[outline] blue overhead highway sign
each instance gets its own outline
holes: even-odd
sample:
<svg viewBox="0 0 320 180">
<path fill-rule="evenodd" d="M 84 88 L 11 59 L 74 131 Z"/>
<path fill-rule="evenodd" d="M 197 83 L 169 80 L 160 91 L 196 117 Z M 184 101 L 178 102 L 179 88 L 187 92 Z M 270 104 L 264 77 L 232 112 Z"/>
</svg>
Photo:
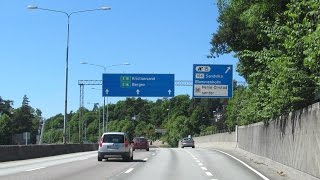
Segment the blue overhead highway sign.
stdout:
<svg viewBox="0 0 320 180">
<path fill-rule="evenodd" d="M 163 97 L 174 97 L 174 74 L 103 74 L 102 95 L 105 97 Z"/>
<path fill-rule="evenodd" d="M 224 65 L 202 64 L 194 64 L 193 67 L 193 97 L 196 98 L 231 98 L 233 93 L 233 66 L 231 65 Z"/>
</svg>

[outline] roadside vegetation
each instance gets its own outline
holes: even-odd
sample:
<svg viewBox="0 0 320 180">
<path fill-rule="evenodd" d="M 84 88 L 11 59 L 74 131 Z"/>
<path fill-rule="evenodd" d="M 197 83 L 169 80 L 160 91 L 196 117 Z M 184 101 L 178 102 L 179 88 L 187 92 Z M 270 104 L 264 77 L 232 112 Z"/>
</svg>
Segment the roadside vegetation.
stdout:
<svg viewBox="0 0 320 180">
<path fill-rule="evenodd" d="M 226 125 L 230 128 L 236 125 L 243 125 L 261 121 L 267 122 L 277 117 L 302 108 L 311 104 L 319 100 L 320 72 L 320 46 L 319 42 L 320 38 L 320 2 L 316 0 L 264 0 L 258 1 L 236 0 L 218 0 L 218 6 L 220 15 L 218 21 L 220 24 L 218 31 L 213 35 L 212 42 L 211 57 L 217 58 L 221 55 L 232 52 L 239 60 L 237 70 L 246 80 L 248 86 L 239 88 L 235 91 L 234 96 L 228 103 Z"/>
<path fill-rule="evenodd" d="M 192 99 L 187 95 L 180 95 L 173 98 L 167 99 L 159 99 L 156 101 L 150 101 L 139 98 L 128 98 L 115 104 L 108 104 L 108 110 L 109 114 L 107 127 L 109 131 L 123 131 L 128 133 L 131 138 L 138 136 L 144 136 L 151 140 L 164 140 L 171 146 L 177 146 L 179 139 L 192 135 L 213 134 L 219 129 L 225 129 L 223 113 L 224 114 L 223 108 L 226 102 L 225 100 L 213 99 Z M 103 108 L 95 104 L 92 109 L 82 108 L 75 112 L 69 112 L 68 117 L 69 121 L 66 129 L 68 138 L 70 136 L 70 143 L 94 143 L 98 142 L 99 136 L 102 132 L 103 118 L 102 116 Z M 12 101 L 1 100 L 0 112 L 4 112 L 0 117 L 0 133 L 1 137 L 7 137 L 7 141 L 1 141 L 1 144 L 11 144 L 11 135 L 16 133 L 31 132 L 34 139 L 32 142 L 35 143 L 35 138 L 38 133 L 39 126 L 42 122 L 40 110 L 34 110 L 28 105 L 29 111 L 23 111 L 29 116 L 21 116 L 17 117 L 21 110 L 25 108 L 26 104 L 24 102 L 21 108 L 15 109 L 11 107 Z M 58 114 L 46 120 L 43 133 L 43 143 L 63 143 L 63 126 L 64 118 L 62 114 Z M 166 129 L 166 134 L 157 133 L 156 129 Z M 218 118 L 215 114 L 216 111 L 222 115 Z M 18 122 L 20 124 L 19 128 L 14 128 Z M 25 95 L 24 101 L 29 101 Z M 99 117 L 100 119 L 100 132 L 99 129 Z"/>
</svg>

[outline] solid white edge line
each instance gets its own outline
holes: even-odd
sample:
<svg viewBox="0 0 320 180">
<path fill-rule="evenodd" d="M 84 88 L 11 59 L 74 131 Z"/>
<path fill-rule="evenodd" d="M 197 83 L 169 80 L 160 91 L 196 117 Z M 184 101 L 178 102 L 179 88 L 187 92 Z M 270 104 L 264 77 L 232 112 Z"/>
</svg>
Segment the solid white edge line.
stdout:
<svg viewBox="0 0 320 180">
<path fill-rule="evenodd" d="M 269 179 L 261 173 L 256 170 L 250 166 L 239 159 L 227 153 L 220 150 L 215 149 L 211 149 L 213 150 L 224 154 L 236 160 L 242 164 L 255 173 L 263 179 L 266 180 L 271 180 Z"/>
<path fill-rule="evenodd" d="M 44 167 L 41 167 L 37 168 L 26 170 L 24 171 L 28 172 L 41 169 L 46 168 Z"/>
<path fill-rule="evenodd" d="M 213 176 L 211 172 L 204 172 L 208 175 L 206 176 Z"/>
<path fill-rule="evenodd" d="M 131 168 L 129 169 L 124 173 L 129 173 L 135 168 Z"/>
</svg>

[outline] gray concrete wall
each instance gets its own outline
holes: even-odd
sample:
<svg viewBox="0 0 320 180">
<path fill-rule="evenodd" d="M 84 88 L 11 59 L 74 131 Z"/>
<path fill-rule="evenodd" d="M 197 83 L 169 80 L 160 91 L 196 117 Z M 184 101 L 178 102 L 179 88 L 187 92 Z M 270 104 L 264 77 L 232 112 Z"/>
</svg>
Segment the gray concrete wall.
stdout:
<svg viewBox="0 0 320 180">
<path fill-rule="evenodd" d="M 271 121 L 266 125 L 262 122 L 257 123 L 246 126 L 240 126 L 237 130 L 237 132 L 230 133 L 224 133 L 198 137 L 194 138 L 197 147 L 210 147 L 228 149 L 236 147 L 241 148 L 240 149 L 264 158 L 266 163 L 268 158 L 272 161 L 280 163 L 286 166 L 291 167 L 315 177 L 320 178 L 320 103 L 316 103 L 303 109 L 291 113 L 287 116 L 283 116 L 275 120 Z"/>
<path fill-rule="evenodd" d="M 21 145 L 17 146 L 0 146 L 0 162 L 8 161 L 19 160 L 34 158 L 44 157 L 70 153 L 81 152 L 89 151 L 93 151 L 98 149 L 98 144 L 68 144 L 66 145 L 60 144 L 58 145 L 29 145 L 25 146 Z"/>
<path fill-rule="evenodd" d="M 320 178 L 320 103 L 316 103 L 301 110 L 291 113 L 287 116 L 280 117 L 279 119 L 272 121 L 267 126 L 262 122 L 246 126 L 242 126 L 238 128 L 238 144 L 239 148 L 264 157 L 271 159 L 280 163 L 294 168 L 314 176 Z"/>
<path fill-rule="evenodd" d="M 222 133 L 210 135 L 198 137 L 194 137 L 195 145 L 197 147 L 201 147 L 205 148 L 208 147 L 225 148 L 235 148 L 237 144 L 236 141 L 236 133 L 234 132 L 230 132 L 232 133 Z"/>
</svg>

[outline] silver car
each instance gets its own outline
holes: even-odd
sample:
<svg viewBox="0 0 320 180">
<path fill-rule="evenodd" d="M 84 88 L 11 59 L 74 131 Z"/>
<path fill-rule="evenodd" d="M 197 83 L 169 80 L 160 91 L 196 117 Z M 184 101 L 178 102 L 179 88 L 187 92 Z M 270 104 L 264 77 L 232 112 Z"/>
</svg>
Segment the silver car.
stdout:
<svg viewBox="0 0 320 180">
<path fill-rule="evenodd" d="M 128 137 L 126 133 L 122 132 L 109 132 L 103 134 L 99 142 L 98 157 L 98 161 L 102 161 L 102 159 L 104 159 L 108 160 L 108 158 L 121 158 L 126 161 L 130 161 L 133 160 L 133 149 Z"/>
<path fill-rule="evenodd" d="M 193 139 L 191 138 L 183 138 L 181 141 L 181 148 L 188 147 L 190 147 L 195 148 L 195 144 Z"/>
</svg>

